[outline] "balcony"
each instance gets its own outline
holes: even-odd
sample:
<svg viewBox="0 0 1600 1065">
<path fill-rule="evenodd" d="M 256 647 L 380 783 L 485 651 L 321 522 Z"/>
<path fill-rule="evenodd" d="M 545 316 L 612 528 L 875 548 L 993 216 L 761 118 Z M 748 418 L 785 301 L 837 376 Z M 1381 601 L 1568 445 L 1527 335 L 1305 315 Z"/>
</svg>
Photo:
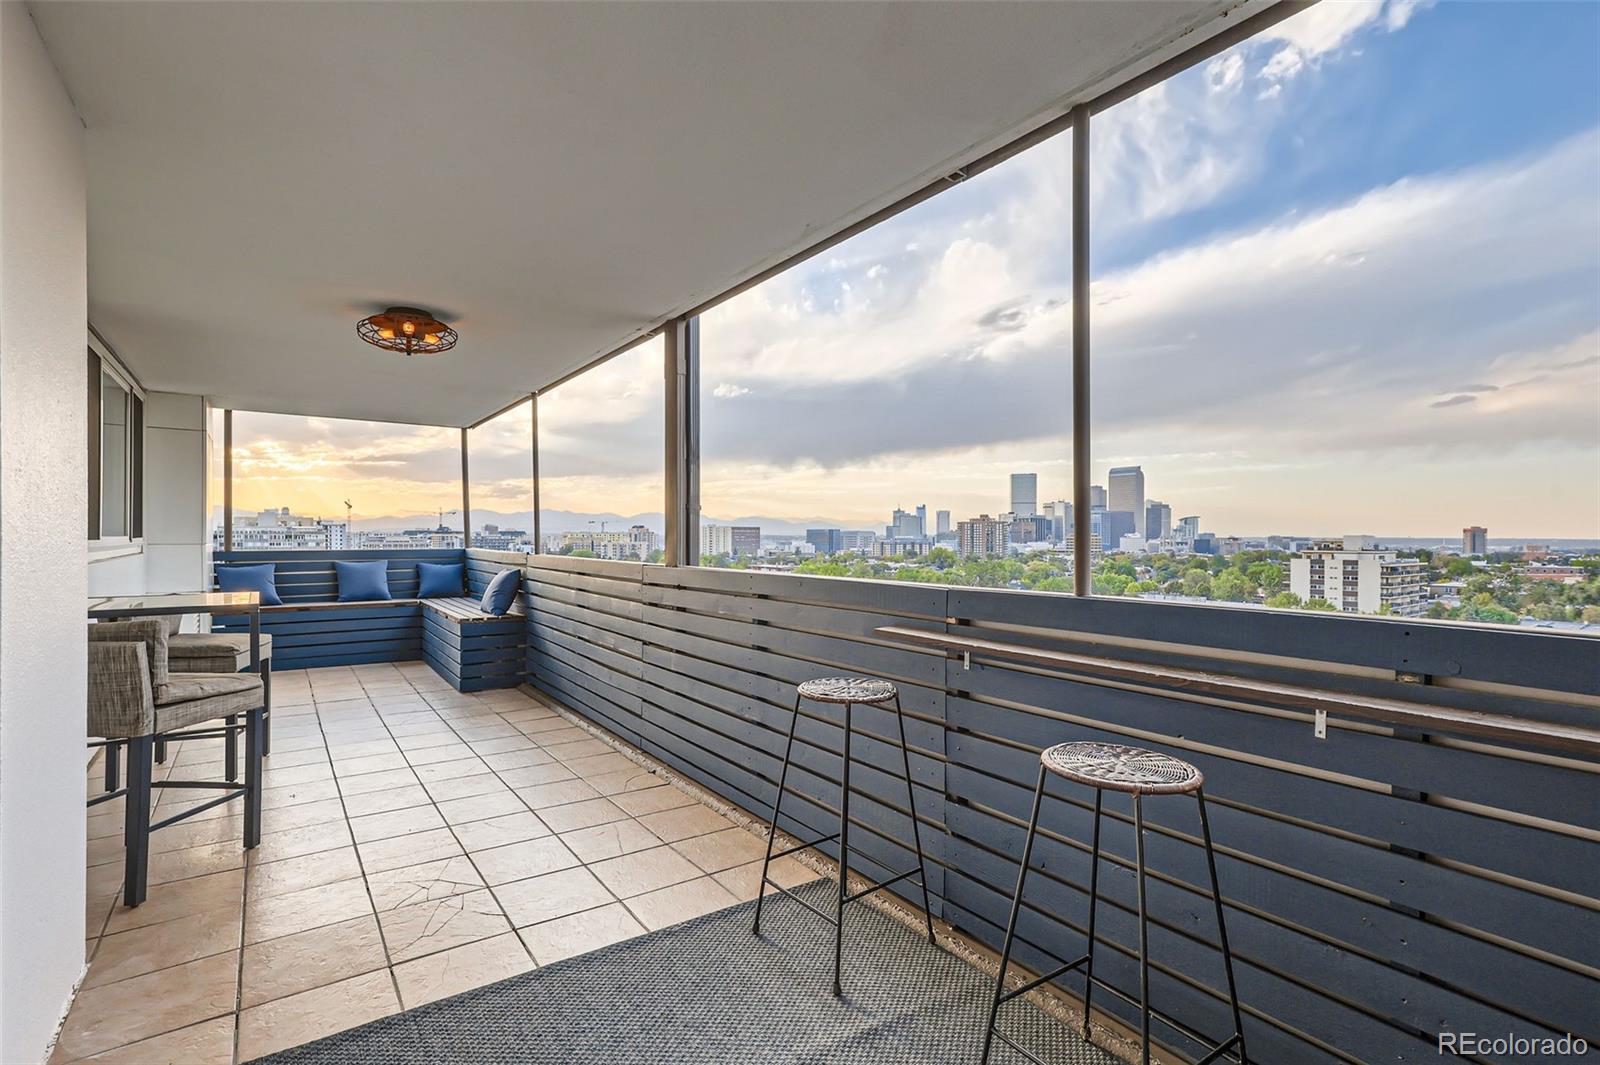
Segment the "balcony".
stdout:
<svg viewBox="0 0 1600 1065">
<path fill-rule="evenodd" d="M 702 320 L 716 303 L 1058 135 L 1086 154 L 1094 116 L 1189 69 L 1228 89 L 1227 50 L 1299 13 L 1304 5 L 1189 3 L 1021 8 L 760 5 L 615 7 L 4 5 L 6 139 L 0 502 L 0 716 L 0 1061 L 978 1062 L 1031 814 L 1039 825 L 1010 959 L 1013 987 L 1092 950 L 1099 986 L 1069 972 L 1001 1009 L 1000 1031 L 1048 1061 L 1202 1062 L 1234 1026 L 1208 884 L 1217 877 L 1251 1062 L 1556 1061 L 1573 1042 L 1600 1043 L 1599 641 L 1596 633 L 1280 608 L 1261 600 L 1199 604 L 1093 592 L 1091 566 L 1068 568 L 1059 592 L 700 566 L 703 438 Z M 207 808 L 152 835 L 147 899 L 124 905 L 125 798 L 106 802 L 108 755 L 84 753 L 85 598 L 210 590 L 238 565 L 269 565 L 285 603 L 261 611 L 272 645 L 272 740 L 261 778 L 261 844 L 249 849 L 238 803 Z M 626 357 L 642 360 L 650 424 L 661 427 L 663 537 L 584 519 L 565 555 L 552 552 L 549 426 L 567 382 Z M 272 490 L 345 508 L 341 519 L 249 526 L 269 463 L 247 437 L 251 417 L 394 424 L 444 440 L 417 463 L 448 507 L 355 544 L 349 470 L 329 476 L 310 457 Z M 1180 757 L 1203 772 L 1215 871 L 1192 800 L 1148 796 L 1139 841 L 1127 796 L 1090 790 L 1056 781 L 1035 809 L 1041 751 L 1067 740 L 1137 745 Z M 462 335 L 457 351 L 416 357 L 360 345 L 355 320 L 431 292 Z M 479 645 L 421 597 L 419 563 L 463 566 L 465 601 L 514 571 L 516 602 Z M 184 784 L 215 778 L 228 747 L 210 734 L 171 741 L 156 768 L 155 820 L 197 808 Z M 796 685 L 821 676 L 874 676 L 895 685 L 906 717 L 859 707 L 849 757 L 837 707 L 796 707 Z M 529 551 L 483 547 L 484 482 L 526 485 Z M 843 927 L 844 996 L 831 994 L 832 932 L 804 911 L 842 889 L 866 896 Z M 528 454 L 506 475 L 472 435 L 510 412 L 528 417 Z M 383 560 L 392 601 L 342 602 L 337 563 Z M 1060 558 L 1095 557 L 1089 478 L 1079 477 Z M 1063 175 L 1077 249 L 1088 262 L 1088 164 Z M 749 934 L 781 780 L 775 847 L 821 846 L 774 861 L 760 939 Z M 1146 939 L 1156 1020 L 1141 1048 L 1139 952 Z M 1090 458 L 1087 396 L 1072 396 L 1074 463 Z M 852 882 L 836 886 L 846 779 Z M 722 555 L 759 553 L 763 538 L 733 527 Z M 1115 317 L 1075 272 L 1069 302 Z M 1102 854 L 1091 936 L 1091 840 Z M 246 632 L 221 614 L 185 626 Z M 409 461 L 374 445 L 361 465 Z M 1027 1061 L 1006 1043 L 988 1061 Z"/>
</svg>

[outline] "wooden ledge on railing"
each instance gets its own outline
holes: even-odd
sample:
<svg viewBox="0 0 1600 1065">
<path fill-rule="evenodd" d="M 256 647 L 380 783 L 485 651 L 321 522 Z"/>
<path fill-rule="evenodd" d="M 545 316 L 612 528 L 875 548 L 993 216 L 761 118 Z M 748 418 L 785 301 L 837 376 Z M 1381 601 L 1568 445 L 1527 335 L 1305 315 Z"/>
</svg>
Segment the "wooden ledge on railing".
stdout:
<svg viewBox="0 0 1600 1065">
<path fill-rule="evenodd" d="M 1260 681 L 1228 675 L 1151 665 L 900 626 L 876 627 L 875 635 L 943 651 L 963 658 L 969 664 L 973 656 L 1011 660 L 1089 677 L 1266 704 L 1313 712 L 1318 738 L 1324 736 L 1327 716 L 1361 719 L 1427 731 L 1471 735 L 1594 757 L 1600 755 L 1600 729 L 1420 703 Z"/>
</svg>

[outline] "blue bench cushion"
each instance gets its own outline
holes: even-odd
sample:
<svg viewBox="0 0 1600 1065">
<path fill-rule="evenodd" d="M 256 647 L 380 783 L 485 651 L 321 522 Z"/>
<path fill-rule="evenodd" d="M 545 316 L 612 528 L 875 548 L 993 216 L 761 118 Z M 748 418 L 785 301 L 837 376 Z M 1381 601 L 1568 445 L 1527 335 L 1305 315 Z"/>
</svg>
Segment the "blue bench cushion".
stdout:
<svg viewBox="0 0 1600 1065">
<path fill-rule="evenodd" d="M 464 591 L 464 565 L 460 563 L 418 563 L 417 568 L 419 581 L 418 598 L 461 597 Z"/>
<path fill-rule="evenodd" d="M 388 584 L 386 560 L 372 561 L 334 561 L 339 591 L 338 602 L 369 601 L 383 601 L 392 599 Z"/>
<path fill-rule="evenodd" d="M 224 592 L 242 592 L 255 591 L 260 594 L 260 604 L 264 606 L 279 605 L 283 602 L 276 588 L 275 564 L 271 563 L 245 565 L 220 565 L 215 568 L 218 590 Z"/>
<path fill-rule="evenodd" d="M 520 581 L 520 570 L 508 569 L 499 573 L 490 581 L 479 605 L 484 613 L 496 617 L 505 615 L 515 601 Z"/>
</svg>

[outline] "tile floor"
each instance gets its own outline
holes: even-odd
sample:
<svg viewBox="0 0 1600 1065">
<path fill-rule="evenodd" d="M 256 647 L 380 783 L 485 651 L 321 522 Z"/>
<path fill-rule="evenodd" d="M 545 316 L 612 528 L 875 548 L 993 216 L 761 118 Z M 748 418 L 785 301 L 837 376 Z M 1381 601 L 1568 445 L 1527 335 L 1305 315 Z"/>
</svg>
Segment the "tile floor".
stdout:
<svg viewBox="0 0 1600 1065">
<path fill-rule="evenodd" d="M 134 1062 L 143 1065 L 240 1062 L 754 898 L 764 842 L 560 715 L 543 697 L 512 690 L 458 694 L 421 662 L 275 673 L 273 750 L 265 772 L 262 842 L 246 857 L 238 802 L 215 808 L 152 836 L 148 901 L 133 911 L 120 906 L 122 800 L 95 806 L 88 814 L 88 972 L 50 1061 Z M 175 743 L 157 777 L 214 778 L 220 775 L 220 740 Z M 209 796 L 158 789 L 156 817 Z M 781 859 L 774 876 L 790 886 L 816 876 L 793 859 Z M 87 774 L 90 795 L 103 788 L 99 762 Z"/>
</svg>

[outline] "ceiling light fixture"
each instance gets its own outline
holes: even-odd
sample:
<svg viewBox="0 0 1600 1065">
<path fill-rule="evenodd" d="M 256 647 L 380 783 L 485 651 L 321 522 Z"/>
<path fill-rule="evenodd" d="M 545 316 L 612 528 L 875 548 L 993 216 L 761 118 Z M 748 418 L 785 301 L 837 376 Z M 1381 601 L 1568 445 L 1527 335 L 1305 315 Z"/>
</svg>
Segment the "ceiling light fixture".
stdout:
<svg viewBox="0 0 1600 1065">
<path fill-rule="evenodd" d="M 429 312 L 415 307 L 395 306 L 363 319 L 357 325 L 358 336 L 370 344 L 383 349 L 401 352 L 408 356 L 419 354 L 431 355 L 447 351 L 454 347 L 458 339 L 457 332 L 440 321 Z"/>
</svg>

